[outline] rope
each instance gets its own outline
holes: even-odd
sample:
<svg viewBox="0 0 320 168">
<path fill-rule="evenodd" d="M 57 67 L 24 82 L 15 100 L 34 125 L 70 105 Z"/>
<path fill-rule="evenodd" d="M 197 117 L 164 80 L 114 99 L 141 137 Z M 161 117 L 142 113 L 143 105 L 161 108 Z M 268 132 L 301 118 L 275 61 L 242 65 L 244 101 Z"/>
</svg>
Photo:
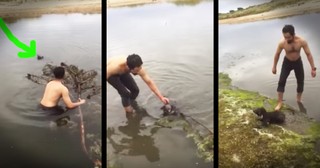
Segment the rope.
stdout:
<svg viewBox="0 0 320 168">
<path fill-rule="evenodd" d="M 190 124 L 190 122 L 185 119 L 185 117 L 189 117 L 190 118 L 195 122 L 204 128 L 211 134 L 213 134 L 213 131 L 212 131 L 207 127 L 203 124 L 198 121 L 194 118 L 192 116 L 183 114 L 184 113 L 179 112 L 180 114 L 183 118 L 183 120 L 184 120 Z M 148 114 L 148 116 L 149 116 L 157 120 L 162 119 L 160 118 L 154 117 Z"/>
<path fill-rule="evenodd" d="M 213 134 L 213 132 L 207 127 L 195 119 L 189 115 L 185 115 L 181 113 L 183 115 L 190 118 L 195 122 L 200 125 L 204 128 L 211 134 Z"/>
<path fill-rule="evenodd" d="M 78 110 L 80 117 L 80 126 L 81 132 L 80 130 L 81 134 L 81 142 L 83 151 L 84 151 L 90 160 L 92 160 L 92 161 L 95 166 L 101 167 L 101 161 L 99 159 L 93 160 L 90 156 L 86 147 L 85 140 L 85 132 L 83 120 L 83 116 L 82 111 L 80 106 L 78 106 Z M 78 83 L 78 99 L 82 98 L 81 97 L 81 92 L 80 83 Z"/>
<path fill-rule="evenodd" d="M 174 110 L 171 109 L 169 114 L 169 116 L 172 111 L 173 111 L 175 115 L 180 114 L 184 120 L 188 122 L 190 124 L 185 118 L 185 117 L 189 117 L 190 118 L 199 125 L 206 129 L 210 134 L 213 134 L 213 131 L 212 131 L 207 127 L 203 124 L 201 123 L 197 120 L 191 116 L 190 115 L 186 115 L 181 112 L 178 110 L 178 113 L 176 110 L 176 106 L 172 105 L 170 105 Z M 163 110 L 167 108 L 164 106 L 160 108 L 163 109 Z"/>
<path fill-rule="evenodd" d="M 81 135 L 81 139 L 82 147 L 85 153 L 89 156 L 85 143 L 85 134 L 83 120 L 83 116 L 81 108 L 81 106 L 78 106 L 78 111 L 80 115 L 80 123 Z M 78 84 L 78 99 L 82 98 L 81 97 L 80 84 Z"/>
</svg>

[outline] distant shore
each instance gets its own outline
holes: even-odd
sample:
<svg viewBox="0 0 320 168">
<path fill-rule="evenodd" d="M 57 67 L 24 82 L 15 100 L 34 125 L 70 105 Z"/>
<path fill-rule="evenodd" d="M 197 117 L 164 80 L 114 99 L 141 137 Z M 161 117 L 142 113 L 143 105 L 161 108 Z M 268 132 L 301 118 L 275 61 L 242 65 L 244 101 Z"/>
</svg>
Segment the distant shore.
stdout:
<svg viewBox="0 0 320 168">
<path fill-rule="evenodd" d="M 107 8 L 125 7 L 128 6 L 136 6 L 140 5 L 149 4 L 159 3 L 166 2 L 173 3 L 179 5 L 194 5 L 202 2 L 203 1 L 213 1 L 211 0 L 107 0 Z"/>
<path fill-rule="evenodd" d="M 110 8 L 119 7 L 133 5 L 140 5 L 144 4 L 155 3 L 164 2 L 164 0 L 107 0 L 107 7 Z"/>
<path fill-rule="evenodd" d="M 0 17 L 5 19 L 12 18 L 36 17 L 40 16 L 43 14 L 57 14 L 80 13 L 87 13 L 91 14 L 96 13 L 101 13 L 101 0 L 56 0 L 38 1 L 34 0 L 32 1 L 28 1 L 23 3 L 19 1 L 5 2 L 0 2 Z"/>
<path fill-rule="evenodd" d="M 313 0 L 308 2 L 301 4 L 292 5 L 284 8 L 277 9 L 267 12 L 239 17 L 232 18 L 219 20 L 219 24 L 234 24 L 250 22 L 272 19 L 288 17 L 292 16 L 299 15 L 314 13 L 320 12 L 320 0 Z"/>
</svg>

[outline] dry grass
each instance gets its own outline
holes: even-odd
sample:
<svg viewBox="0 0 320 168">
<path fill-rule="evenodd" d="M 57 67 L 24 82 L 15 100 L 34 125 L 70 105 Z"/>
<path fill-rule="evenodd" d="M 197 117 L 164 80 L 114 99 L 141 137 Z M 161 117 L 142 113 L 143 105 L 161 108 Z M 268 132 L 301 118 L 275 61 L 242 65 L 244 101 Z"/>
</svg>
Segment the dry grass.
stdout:
<svg viewBox="0 0 320 168">
<path fill-rule="evenodd" d="M 249 7 L 245 9 L 239 8 L 237 9 L 239 10 L 232 10 L 228 13 L 219 13 L 219 20 L 233 18 L 250 15 L 257 14 L 274 10 L 274 9 L 288 7 L 286 6 L 293 5 L 299 5 L 312 0 L 273 0 L 270 2 L 266 3 Z"/>
</svg>

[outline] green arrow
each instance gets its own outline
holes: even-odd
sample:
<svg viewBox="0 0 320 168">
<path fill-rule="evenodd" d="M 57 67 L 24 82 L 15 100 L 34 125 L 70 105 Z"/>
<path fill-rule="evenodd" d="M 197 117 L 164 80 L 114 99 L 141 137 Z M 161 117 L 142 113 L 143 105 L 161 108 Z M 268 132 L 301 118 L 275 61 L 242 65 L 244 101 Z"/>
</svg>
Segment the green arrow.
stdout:
<svg viewBox="0 0 320 168">
<path fill-rule="evenodd" d="M 25 44 L 17 39 L 11 32 L 7 26 L 6 25 L 2 18 L 0 18 L 0 26 L 4 32 L 5 34 L 12 43 L 14 43 L 17 47 L 21 48 L 24 52 L 20 52 L 18 53 L 18 57 L 23 58 L 30 58 L 36 56 L 36 42 L 35 40 L 31 40 L 30 43 L 30 47 Z"/>
</svg>

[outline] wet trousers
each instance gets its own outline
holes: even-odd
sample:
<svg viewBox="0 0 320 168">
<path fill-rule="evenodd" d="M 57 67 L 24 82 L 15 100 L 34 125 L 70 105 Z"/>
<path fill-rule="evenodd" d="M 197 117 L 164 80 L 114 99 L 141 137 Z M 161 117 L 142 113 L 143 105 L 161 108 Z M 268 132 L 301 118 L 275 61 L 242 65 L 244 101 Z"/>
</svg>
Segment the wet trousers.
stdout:
<svg viewBox="0 0 320 168">
<path fill-rule="evenodd" d="M 139 89 L 136 83 L 130 74 L 131 73 L 124 73 L 126 74 L 118 75 L 114 75 L 109 77 L 107 81 L 111 85 L 117 90 L 121 97 L 123 107 L 126 107 L 130 105 L 133 100 L 135 100 L 139 93 Z"/>
<path fill-rule="evenodd" d="M 279 92 L 284 92 L 287 79 L 292 69 L 293 71 L 294 69 L 295 76 L 297 80 L 297 91 L 298 93 L 302 93 L 304 89 L 304 73 L 303 64 L 301 58 L 301 56 L 298 60 L 294 61 L 291 61 L 285 57 L 282 64 L 282 67 L 277 90 Z"/>
</svg>

